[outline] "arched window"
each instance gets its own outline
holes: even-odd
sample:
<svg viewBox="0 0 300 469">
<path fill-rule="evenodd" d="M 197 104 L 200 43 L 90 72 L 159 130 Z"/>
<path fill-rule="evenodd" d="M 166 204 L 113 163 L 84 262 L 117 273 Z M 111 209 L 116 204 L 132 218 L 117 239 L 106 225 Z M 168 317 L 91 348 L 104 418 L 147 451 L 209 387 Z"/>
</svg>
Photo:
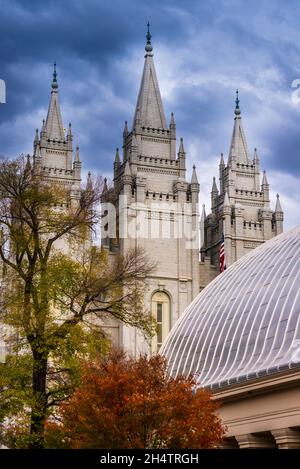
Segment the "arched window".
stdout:
<svg viewBox="0 0 300 469">
<path fill-rule="evenodd" d="M 153 337 L 152 342 L 152 353 L 157 353 L 170 330 L 171 323 L 170 318 L 170 300 L 168 295 L 164 292 L 159 291 L 153 294 L 152 299 L 152 305 L 151 309 L 152 311 L 152 315 L 157 323 L 157 334 Z"/>
</svg>

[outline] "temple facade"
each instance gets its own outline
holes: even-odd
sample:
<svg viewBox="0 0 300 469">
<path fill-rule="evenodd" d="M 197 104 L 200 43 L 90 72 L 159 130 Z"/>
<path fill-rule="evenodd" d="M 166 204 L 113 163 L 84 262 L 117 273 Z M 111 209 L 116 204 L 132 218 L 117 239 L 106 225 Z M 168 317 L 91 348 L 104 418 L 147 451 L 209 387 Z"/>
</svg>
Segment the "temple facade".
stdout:
<svg viewBox="0 0 300 469">
<path fill-rule="evenodd" d="M 141 353 L 156 353 L 176 321 L 201 290 L 219 274 L 219 254 L 222 237 L 224 240 L 225 262 L 226 268 L 260 244 L 281 233 L 283 229 L 283 214 L 278 195 L 274 211 L 270 205 L 269 187 L 266 172 L 261 173 L 258 150 L 250 156 L 242 123 L 239 95 L 237 91 L 235 104 L 233 130 L 227 162 L 221 153 L 218 182 L 213 178 L 211 197 L 211 212 L 207 215 L 204 205 L 199 215 L 199 198 L 200 188 L 195 166 L 192 170 L 191 178 L 187 179 L 187 158 L 182 137 L 177 143 L 175 118 L 172 112 L 167 122 L 154 63 L 150 31 L 148 26 L 143 72 L 131 126 L 125 121 L 121 152 L 117 147 L 113 168 L 113 185 L 109 186 L 105 180 L 102 196 L 104 211 L 102 227 L 102 244 L 111 260 L 118 253 L 123 254 L 129 249 L 142 247 L 155 267 L 146 279 L 147 288 L 144 299 L 145 310 L 152 314 L 157 323 L 157 333 L 150 344 L 141 336 L 140 332 L 114 320 L 105 326 L 114 343 L 137 355 Z M 48 113 L 40 132 L 36 131 L 33 156 L 34 170 L 45 180 L 58 182 L 70 188 L 70 197 L 76 201 L 80 196 L 81 164 L 78 147 L 73 152 L 73 138 L 71 124 L 65 131 L 60 111 L 56 67 L 54 69 Z M 113 230 L 108 215 L 110 205 L 115 210 L 115 220 Z"/>
<path fill-rule="evenodd" d="M 122 156 L 117 148 L 115 158 L 113 188 L 104 187 L 103 202 L 109 202 L 114 204 L 118 218 L 116 234 L 110 237 L 107 222 L 103 234 L 103 242 L 112 257 L 117 252 L 125 253 L 128 248 L 142 246 L 149 258 L 157 264 L 155 270 L 147 279 L 147 292 L 144 299 L 145 307 L 157 321 L 157 334 L 150 346 L 150 353 L 157 352 L 170 330 L 186 307 L 205 286 L 219 274 L 219 254 L 222 235 L 224 237 L 225 263 L 227 267 L 260 244 L 282 232 L 283 226 L 283 214 L 278 195 L 274 211 L 270 207 L 269 186 L 265 172 L 261 175 L 259 158 L 257 150 L 250 156 L 242 123 L 238 92 L 236 96 L 233 131 L 226 165 L 222 153 L 219 168 L 219 184 L 213 179 L 211 195 L 211 212 L 207 216 L 204 205 L 199 219 L 199 196 L 200 188 L 195 167 L 193 167 L 191 179 L 187 181 L 186 170 L 188 157 L 185 152 L 182 137 L 177 145 L 175 117 L 172 113 L 167 124 L 154 63 L 151 36 L 148 28 L 144 66 L 131 128 L 125 121 L 123 136 Z M 119 344 L 134 353 L 149 352 L 149 347 L 137 331 L 120 324 L 118 332 L 113 333 Z"/>
</svg>

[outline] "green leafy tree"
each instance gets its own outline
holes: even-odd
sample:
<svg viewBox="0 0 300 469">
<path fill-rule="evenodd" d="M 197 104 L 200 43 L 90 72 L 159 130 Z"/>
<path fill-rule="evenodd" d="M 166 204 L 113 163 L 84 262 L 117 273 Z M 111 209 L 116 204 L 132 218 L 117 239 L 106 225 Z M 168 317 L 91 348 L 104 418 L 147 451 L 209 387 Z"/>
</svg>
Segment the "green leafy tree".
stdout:
<svg viewBox="0 0 300 469">
<path fill-rule="evenodd" d="M 147 335 L 151 335 L 153 326 L 148 312 L 144 311 L 142 299 L 144 287 L 144 278 L 153 268 L 143 252 L 137 249 L 128 251 L 124 256 L 114 255 L 114 261 L 109 263 L 106 250 L 91 245 L 91 234 L 99 221 L 99 206 L 101 194 L 101 180 L 93 182 L 89 179 L 86 187 L 82 189 L 78 201 L 71 198 L 70 190 L 63 186 L 45 182 L 35 175 L 29 162 L 21 158 L 14 161 L 3 161 L 0 165 L 0 259 L 4 267 L 4 275 L 1 302 L 1 322 L 10 327 L 14 356 L 0 368 L 7 369 L 12 363 L 12 377 L 7 373 L 1 388 L 0 397 L 11 412 L 14 407 L 14 397 L 8 395 L 16 388 L 25 413 L 30 411 L 30 436 L 27 445 L 36 448 L 44 447 L 44 424 L 51 409 L 67 396 L 73 386 L 71 377 L 76 375 L 75 361 L 88 345 L 87 336 L 92 328 L 99 336 L 103 337 L 103 323 L 109 318 L 139 328 Z M 27 384 L 23 389 L 18 388 L 18 372 Z M 99 342 L 91 341 L 89 346 L 99 348 Z M 15 417 L 10 422 L 17 422 Z"/>
</svg>

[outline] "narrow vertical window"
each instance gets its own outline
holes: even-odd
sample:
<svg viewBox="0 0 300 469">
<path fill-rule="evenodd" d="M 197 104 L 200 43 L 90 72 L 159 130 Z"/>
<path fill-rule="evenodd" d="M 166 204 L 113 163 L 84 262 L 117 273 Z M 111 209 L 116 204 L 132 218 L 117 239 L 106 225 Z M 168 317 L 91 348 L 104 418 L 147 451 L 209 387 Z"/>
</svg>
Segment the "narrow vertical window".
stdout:
<svg viewBox="0 0 300 469">
<path fill-rule="evenodd" d="M 162 292 L 156 292 L 152 298 L 152 314 L 156 322 L 156 334 L 152 341 L 152 353 L 157 353 L 162 345 L 163 342 L 168 334 L 170 330 L 170 301 L 169 297 L 166 293 Z"/>
</svg>

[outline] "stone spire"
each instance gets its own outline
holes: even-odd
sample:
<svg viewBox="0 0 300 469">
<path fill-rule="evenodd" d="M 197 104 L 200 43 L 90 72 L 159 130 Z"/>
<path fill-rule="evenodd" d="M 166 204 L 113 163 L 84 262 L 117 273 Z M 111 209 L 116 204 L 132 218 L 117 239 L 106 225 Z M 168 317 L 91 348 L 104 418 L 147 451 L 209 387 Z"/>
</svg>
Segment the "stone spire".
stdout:
<svg viewBox="0 0 300 469">
<path fill-rule="evenodd" d="M 86 189 L 87 191 L 91 191 L 93 186 L 92 178 L 90 170 L 88 173 L 86 185 Z"/>
<path fill-rule="evenodd" d="M 253 160 L 255 165 L 256 163 L 256 165 L 259 164 L 259 158 L 257 150 L 257 148 L 254 148 L 254 156 Z"/>
<path fill-rule="evenodd" d="M 102 193 L 102 195 L 103 195 L 107 194 L 108 190 L 107 179 L 105 176 L 104 181 Z"/>
<path fill-rule="evenodd" d="M 193 165 L 193 169 L 191 181 L 191 184 L 198 184 L 197 174 L 196 173 L 196 169 L 195 165 Z"/>
<path fill-rule="evenodd" d="M 236 90 L 235 110 L 234 125 L 232 137 L 230 146 L 228 162 L 230 164 L 234 160 L 239 163 L 248 164 L 250 160 L 246 139 L 244 131 L 242 126 L 241 115 L 241 111 L 239 105 L 240 99 L 239 101 L 238 90 Z"/>
<path fill-rule="evenodd" d="M 266 171 L 263 172 L 263 177 L 262 181 L 261 190 L 263 193 L 263 197 L 264 201 L 267 205 L 268 207 L 270 199 L 269 198 L 269 185 L 266 174 Z"/>
<path fill-rule="evenodd" d="M 277 213 L 283 213 L 283 212 L 280 201 L 279 195 L 277 192 L 276 198 L 277 198 L 276 202 L 275 211 Z"/>
<path fill-rule="evenodd" d="M 73 140 L 72 127 L 70 122 L 69 125 L 67 134 L 66 139 L 68 149 L 72 154 L 73 152 Z"/>
<path fill-rule="evenodd" d="M 45 119 L 43 119 L 42 124 L 42 128 L 40 134 L 40 138 L 42 138 L 45 134 Z"/>
<path fill-rule="evenodd" d="M 170 124 L 170 128 L 171 126 L 175 126 L 175 123 L 174 114 L 175 113 L 171 112 Z"/>
<path fill-rule="evenodd" d="M 128 133 L 127 120 L 125 120 L 124 128 L 123 133 L 123 138 L 125 139 L 127 137 Z"/>
<path fill-rule="evenodd" d="M 79 148 L 79 146 L 76 146 L 75 158 L 74 162 L 76 163 L 80 163 Z"/>
<path fill-rule="evenodd" d="M 75 178 L 80 181 L 81 179 L 81 163 L 79 151 L 79 146 L 76 146 L 75 157 L 73 164 L 73 173 Z"/>
<path fill-rule="evenodd" d="M 218 189 L 216 183 L 216 179 L 217 178 L 213 177 L 213 181 L 211 193 L 214 194 L 218 194 Z"/>
<path fill-rule="evenodd" d="M 186 157 L 183 142 L 183 138 L 180 138 L 180 143 L 178 153 L 178 158 L 180 173 L 180 177 L 184 177 L 185 179 L 186 163 Z"/>
<path fill-rule="evenodd" d="M 34 144 L 37 144 L 39 141 L 39 132 L 37 128 L 36 130 L 34 142 Z"/>
<path fill-rule="evenodd" d="M 263 173 L 262 186 L 266 186 L 270 185 L 268 183 L 266 172 L 264 169 Z"/>
<path fill-rule="evenodd" d="M 119 166 L 120 162 L 119 152 L 119 148 L 117 146 L 116 151 L 114 163 Z"/>
<path fill-rule="evenodd" d="M 46 134 L 48 139 L 53 140 L 53 139 L 58 140 L 65 141 L 65 136 L 64 131 L 60 109 L 58 97 L 58 88 L 56 67 L 56 63 L 54 63 L 54 67 L 52 85 L 51 96 L 44 130 Z"/>
<path fill-rule="evenodd" d="M 133 121 L 133 126 L 134 128 L 138 116 L 141 126 L 153 128 L 160 128 L 167 129 L 166 120 L 161 97 L 154 64 L 152 51 L 153 49 L 151 42 L 150 23 L 147 24 L 148 29 L 146 37 L 147 40 L 145 48 L 146 53 L 145 56 L 145 60 L 143 72 L 136 108 Z"/>
<path fill-rule="evenodd" d="M 118 176 L 119 175 L 120 163 L 119 148 L 116 148 L 115 158 L 114 163 L 114 178 L 115 180 Z"/>
<path fill-rule="evenodd" d="M 277 235 L 283 232 L 283 228 L 284 214 L 281 205 L 279 197 L 279 195 L 277 192 L 277 198 L 276 202 L 275 211 L 273 214 L 273 219 L 275 230 L 275 234 Z"/>
<path fill-rule="evenodd" d="M 67 140 L 72 140 L 73 137 L 72 132 L 72 126 L 70 122 L 69 125 L 67 136 Z"/>
<path fill-rule="evenodd" d="M 183 143 L 183 139 L 181 136 L 180 140 L 180 144 L 178 154 L 184 154 L 185 152 Z"/>
<path fill-rule="evenodd" d="M 223 194 L 224 192 L 224 177 L 225 165 L 223 153 L 222 152 L 220 156 L 219 171 L 219 178 L 220 190 L 220 194 Z"/>
<path fill-rule="evenodd" d="M 170 135 L 171 137 L 176 139 L 176 125 L 174 117 L 174 113 L 172 111 L 171 115 L 169 129 L 170 127 Z"/>
<path fill-rule="evenodd" d="M 213 177 L 213 181 L 211 193 L 211 206 L 212 212 L 216 206 L 217 200 L 219 194 L 218 189 L 216 183 L 216 179 L 217 178 Z"/>
<path fill-rule="evenodd" d="M 204 223 L 206 218 L 206 215 L 205 204 L 202 205 L 202 210 L 201 217 L 200 221 Z"/>
<path fill-rule="evenodd" d="M 26 157 L 26 161 L 25 170 L 29 172 L 31 171 L 32 167 L 30 159 L 30 154 L 27 154 Z"/>
</svg>

